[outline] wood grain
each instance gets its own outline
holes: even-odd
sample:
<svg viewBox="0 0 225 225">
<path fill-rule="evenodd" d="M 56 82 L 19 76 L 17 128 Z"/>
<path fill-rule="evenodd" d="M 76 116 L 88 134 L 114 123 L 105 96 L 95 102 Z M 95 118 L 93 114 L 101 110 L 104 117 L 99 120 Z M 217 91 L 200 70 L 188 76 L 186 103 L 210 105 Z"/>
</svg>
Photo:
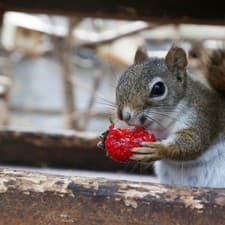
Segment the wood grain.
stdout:
<svg viewBox="0 0 225 225">
<path fill-rule="evenodd" d="M 12 225 L 16 224 L 25 225 L 44 225 L 48 224 L 55 225 L 75 224 L 84 225 L 97 225 L 101 224 L 114 225 L 154 225 L 172 225 L 176 224 L 183 225 L 198 225 L 207 224 L 220 225 L 224 224 L 225 218 L 225 189 L 202 189 L 182 187 L 173 187 L 149 183 L 141 183 L 129 181 L 114 181 L 110 180 L 79 177 L 71 177 L 57 176 L 6 169 L 0 169 L 0 225 Z"/>
</svg>

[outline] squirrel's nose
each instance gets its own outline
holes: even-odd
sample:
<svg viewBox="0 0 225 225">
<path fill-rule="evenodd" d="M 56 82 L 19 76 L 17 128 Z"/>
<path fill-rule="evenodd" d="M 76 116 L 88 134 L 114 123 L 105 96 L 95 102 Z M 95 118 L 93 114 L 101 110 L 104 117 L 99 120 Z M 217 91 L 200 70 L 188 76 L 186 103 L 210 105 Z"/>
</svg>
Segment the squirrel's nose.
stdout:
<svg viewBox="0 0 225 225">
<path fill-rule="evenodd" d="M 118 113 L 118 117 L 119 119 L 124 121 L 127 122 L 131 119 L 131 113 L 129 112 L 123 112 L 122 110 L 118 110 L 117 115 Z"/>
<path fill-rule="evenodd" d="M 126 112 L 124 116 L 123 114 L 123 120 L 127 122 L 131 119 L 131 114 L 128 112 Z"/>
</svg>

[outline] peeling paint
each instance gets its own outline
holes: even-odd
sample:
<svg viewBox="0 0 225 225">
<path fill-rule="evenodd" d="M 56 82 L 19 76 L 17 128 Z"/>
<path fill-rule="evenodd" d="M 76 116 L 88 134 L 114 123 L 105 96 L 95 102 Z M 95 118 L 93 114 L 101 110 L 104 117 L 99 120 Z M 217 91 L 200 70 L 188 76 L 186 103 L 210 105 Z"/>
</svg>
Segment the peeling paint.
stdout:
<svg viewBox="0 0 225 225">
<path fill-rule="evenodd" d="M 225 205 L 225 195 L 223 196 L 217 197 L 215 200 L 215 202 L 219 205 L 224 207 Z"/>
<path fill-rule="evenodd" d="M 204 208 L 204 205 L 201 200 L 195 199 L 194 200 L 194 196 L 181 196 L 180 199 L 184 201 L 183 202 L 186 208 L 189 207 L 193 209 L 195 209 L 200 210 Z"/>
<path fill-rule="evenodd" d="M 78 214 L 82 219 L 84 214 L 97 221 L 92 224 L 98 224 L 102 221 L 105 224 L 113 225 L 111 224 L 136 224 L 141 221 L 141 225 L 150 224 L 158 224 L 157 221 L 164 221 L 163 225 L 174 224 L 183 224 L 184 218 L 188 218 L 192 215 L 201 220 L 196 220 L 196 224 L 210 224 L 219 225 L 223 224 L 225 217 L 224 213 L 225 209 L 225 189 L 208 189 L 181 187 L 173 187 L 159 184 L 155 184 L 144 182 L 122 181 L 117 181 L 95 178 L 58 176 L 5 169 L 0 169 L 0 206 L 4 211 L 5 204 L 9 204 L 8 207 L 18 210 L 22 210 L 21 205 L 15 204 L 15 194 L 24 204 L 32 205 L 31 209 L 26 208 L 30 214 L 28 218 L 34 218 L 39 209 L 48 210 L 54 223 L 50 224 L 72 224 L 77 222 Z M 2 225 L 2 215 L 7 215 L 7 218 L 11 218 L 10 211 L 5 210 L 3 214 L 0 213 L 0 225 Z M 178 217 L 170 219 L 171 213 L 171 207 Z M 37 223 L 40 225 L 49 224 L 48 219 L 43 217 L 43 223 Z M 117 218 L 122 219 L 123 223 L 118 223 Z M 113 221 L 109 222 L 109 219 L 115 216 Z M 214 218 L 216 218 L 217 223 L 214 223 Z M 46 200 L 46 206 L 42 203 Z M 172 223 L 166 223 L 171 219 Z M 88 221 L 81 223 L 86 225 Z"/>
<path fill-rule="evenodd" d="M 2 171 L 1 175 L 4 174 L 4 175 L 9 177 L 9 179 L 0 177 L 0 190 L 3 191 L 7 191 L 8 188 L 5 183 L 9 181 L 11 179 L 13 179 L 12 176 L 17 176 L 16 180 L 14 177 L 15 185 L 7 185 L 10 186 L 14 186 L 14 187 L 19 189 L 24 193 L 33 191 L 42 193 L 46 191 L 51 191 L 56 193 L 67 194 L 65 193 L 72 195 L 70 196 L 74 196 L 74 194 L 69 192 L 67 188 L 68 184 L 70 181 L 70 179 L 65 177 L 62 184 L 56 184 L 59 178 L 57 177 L 52 176 L 48 177 L 49 176 L 39 173 L 32 173 L 28 172 L 18 171 L 7 169 L 2 169 Z"/>
<path fill-rule="evenodd" d="M 0 193 L 2 193 L 7 192 L 8 188 L 5 184 L 5 182 L 9 181 L 8 180 L 3 178 L 0 178 Z"/>
<path fill-rule="evenodd" d="M 125 199 L 124 202 L 126 206 L 130 206 L 136 209 L 138 206 L 138 205 L 137 201 L 136 201 L 132 199 Z"/>
<path fill-rule="evenodd" d="M 125 197 L 126 198 L 140 198 L 140 199 L 145 197 L 149 195 L 150 195 L 156 198 L 160 198 L 161 195 L 168 192 L 168 189 L 164 187 L 159 187 L 161 188 L 152 185 L 152 186 L 147 185 L 143 183 L 142 184 L 138 183 L 131 183 L 133 184 L 129 184 L 129 186 L 124 186 L 124 184 L 119 188 L 118 192 L 123 194 Z M 140 190 L 141 187 L 141 192 Z"/>
<path fill-rule="evenodd" d="M 70 218 L 70 216 L 66 214 L 60 214 L 61 222 L 66 223 L 74 223 L 74 220 Z"/>
</svg>

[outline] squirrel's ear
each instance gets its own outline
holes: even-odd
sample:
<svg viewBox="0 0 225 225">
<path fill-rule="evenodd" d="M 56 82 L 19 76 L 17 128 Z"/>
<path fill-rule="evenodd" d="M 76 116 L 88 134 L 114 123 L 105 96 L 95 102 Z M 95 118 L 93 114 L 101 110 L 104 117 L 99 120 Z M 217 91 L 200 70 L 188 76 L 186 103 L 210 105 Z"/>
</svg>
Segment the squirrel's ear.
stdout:
<svg viewBox="0 0 225 225">
<path fill-rule="evenodd" d="M 145 48 L 141 47 L 139 47 L 136 51 L 134 59 L 134 63 L 137 63 L 144 60 L 148 58 L 147 51 Z"/>
<path fill-rule="evenodd" d="M 168 67 L 170 71 L 179 70 L 185 70 L 185 69 L 187 65 L 187 57 L 185 52 L 182 48 L 176 47 L 172 47 L 167 54 L 165 60 Z"/>
</svg>

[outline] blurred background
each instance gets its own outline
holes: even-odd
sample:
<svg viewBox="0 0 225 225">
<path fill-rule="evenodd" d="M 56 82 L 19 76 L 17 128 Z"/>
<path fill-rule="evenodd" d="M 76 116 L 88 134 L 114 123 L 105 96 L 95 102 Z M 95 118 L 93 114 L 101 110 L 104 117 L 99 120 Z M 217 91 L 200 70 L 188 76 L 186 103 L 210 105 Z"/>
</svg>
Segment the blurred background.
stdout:
<svg viewBox="0 0 225 225">
<path fill-rule="evenodd" d="M 204 71 L 202 64 L 202 51 L 207 49 L 224 48 L 225 40 L 225 28 L 222 21 L 211 25 L 205 24 L 183 23 L 177 19 L 175 23 L 169 20 L 162 22 L 138 20 L 128 20 L 83 17 L 67 15 L 35 14 L 24 12 L 16 12 L 4 10 L 2 14 L 0 34 L 0 116 L 1 138 L 1 164 L 5 165 L 12 164 L 39 166 L 46 166 L 89 169 L 114 170 L 114 167 L 121 169 L 116 163 L 106 158 L 104 153 L 90 151 L 85 153 L 84 149 L 96 148 L 97 136 L 109 126 L 109 117 L 113 117 L 115 110 L 115 87 L 120 74 L 133 63 L 134 53 L 139 46 L 145 46 L 150 56 L 163 57 L 172 44 L 177 43 L 185 48 L 189 56 L 189 69 L 193 71 L 200 76 Z M 73 143 L 77 136 L 83 140 L 78 143 Z M 134 170 L 132 165 L 131 171 L 140 171 L 139 167 Z M 73 153 L 66 153 L 69 148 Z M 67 139 L 66 145 L 62 140 Z M 56 132 L 58 136 L 51 135 Z M 76 148 L 82 150 L 76 152 Z M 47 141 L 51 140 L 51 144 Z"/>
<path fill-rule="evenodd" d="M 128 66 L 132 64 L 135 51 L 138 46 L 146 46 L 150 56 L 163 57 L 172 44 L 177 42 L 185 48 L 193 60 L 190 65 L 190 69 L 200 70 L 199 54 L 203 48 L 218 48 L 224 46 L 225 34 L 225 28 L 221 26 L 191 25 L 187 24 L 167 25 L 159 25 L 148 22 L 140 21 L 109 20 L 105 19 L 82 18 L 11 12 L 5 12 L 3 18 L 1 30 L 0 75 L 0 93 L 1 99 L 0 112 L 0 126 L 10 126 L 33 127 L 39 129 L 70 129 L 94 132 L 98 134 L 108 126 L 108 119 L 114 111 L 116 81 L 120 75 Z"/>
</svg>

